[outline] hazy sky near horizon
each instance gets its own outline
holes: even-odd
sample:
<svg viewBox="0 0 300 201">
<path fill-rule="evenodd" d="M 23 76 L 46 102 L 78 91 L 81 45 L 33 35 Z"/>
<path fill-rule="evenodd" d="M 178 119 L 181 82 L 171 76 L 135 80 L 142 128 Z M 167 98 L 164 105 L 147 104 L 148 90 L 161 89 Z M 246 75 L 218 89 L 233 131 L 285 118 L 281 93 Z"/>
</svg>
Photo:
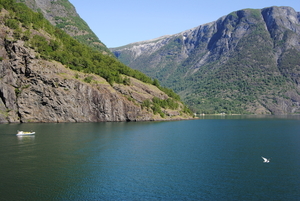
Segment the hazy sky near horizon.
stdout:
<svg viewBox="0 0 300 201">
<path fill-rule="evenodd" d="M 300 12 L 300 0 L 253 0 L 249 1 L 233 0 L 226 1 L 222 0 L 202 1 L 204 0 L 110 0 L 112 1 L 104 0 L 69 0 L 75 7 L 77 12 L 83 20 L 87 22 L 90 28 L 107 47 L 118 47 L 132 43 L 156 38 L 165 35 L 172 35 L 198 26 L 207 23 L 214 21 L 223 16 L 235 11 L 247 8 L 259 9 L 272 6 L 289 6 Z"/>
</svg>

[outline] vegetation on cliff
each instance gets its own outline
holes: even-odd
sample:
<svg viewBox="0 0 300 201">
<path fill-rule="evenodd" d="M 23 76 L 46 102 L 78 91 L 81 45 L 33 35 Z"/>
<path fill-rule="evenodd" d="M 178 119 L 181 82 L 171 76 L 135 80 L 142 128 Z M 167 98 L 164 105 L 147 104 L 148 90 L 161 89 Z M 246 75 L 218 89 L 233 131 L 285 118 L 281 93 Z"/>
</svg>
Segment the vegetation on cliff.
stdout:
<svg viewBox="0 0 300 201">
<path fill-rule="evenodd" d="M 87 23 L 78 15 L 73 5 L 67 0 L 57 0 L 53 1 L 39 0 L 16 0 L 19 2 L 26 4 L 30 8 L 35 11 L 43 14 L 46 19 L 52 24 L 61 29 L 77 40 L 86 45 L 105 54 L 113 56 L 111 52 L 98 38 L 95 34 L 89 27 Z"/>
<path fill-rule="evenodd" d="M 1 23 L 10 28 L 10 30 L 7 29 L 0 34 L 4 39 L 5 46 L 12 46 L 9 44 L 17 43 L 20 41 L 24 41 L 25 46 L 34 49 L 40 59 L 51 61 L 54 60 L 59 62 L 68 68 L 77 71 L 88 74 L 94 74 L 105 78 L 110 85 L 120 84 L 125 85 L 131 85 L 131 81 L 130 77 L 135 78 L 143 82 L 157 87 L 162 91 L 166 93 L 170 98 L 165 101 L 163 99 L 157 102 L 153 99 L 149 99 L 153 106 L 151 110 L 156 113 L 155 105 L 165 109 L 170 108 L 174 109 L 175 105 L 179 110 L 182 105 L 179 97 L 174 91 L 167 88 L 161 87 L 157 80 L 153 80 L 144 74 L 137 70 L 134 70 L 123 64 L 115 58 L 79 42 L 60 29 L 50 24 L 48 20 L 45 19 L 41 13 L 34 12 L 25 5 L 21 3 L 17 3 L 13 0 L 0 0 L 0 9 L 2 10 L 0 18 Z M 93 80 L 93 76 L 86 76 L 83 81 L 90 84 Z M 183 113 L 190 113 L 192 112 L 185 107 L 181 108 Z M 164 115 L 160 113 L 162 117 Z"/>
<path fill-rule="evenodd" d="M 101 52 L 94 50 L 72 38 L 63 31 L 58 28 L 53 27 L 43 16 L 41 13 L 35 13 L 25 5 L 9 0 L 3 0 L 2 4 L 5 9 L 11 12 L 10 15 L 5 16 L 4 21 L 7 26 L 14 30 L 14 39 L 17 40 L 21 39 L 27 42 L 27 45 L 35 49 L 43 59 L 52 59 L 58 61 L 72 69 L 85 72 L 86 73 L 94 73 L 103 77 L 108 80 L 109 83 L 113 84 L 114 82 L 121 83 L 124 81 L 119 74 L 123 74 L 134 77 L 148 83 L 153 82 L 152 79 L 146 76 L 142 73 L 136 70 L 134 70 L 123 64 L 114 58 L 103 54 Z M 38 31 L 36 34 L 30 31 L 32 29 Z M 46 34 L 42 34 L 41 30 L 46 31 Z M 44 36 L 48 34 L 48 38 Z"/>
</svg>

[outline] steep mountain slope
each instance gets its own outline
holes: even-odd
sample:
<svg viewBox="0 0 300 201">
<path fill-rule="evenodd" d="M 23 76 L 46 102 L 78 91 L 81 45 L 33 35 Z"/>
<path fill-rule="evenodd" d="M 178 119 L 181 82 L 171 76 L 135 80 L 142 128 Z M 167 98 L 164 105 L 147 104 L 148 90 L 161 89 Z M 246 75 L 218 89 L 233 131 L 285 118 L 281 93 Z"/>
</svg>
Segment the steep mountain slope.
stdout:
<svg viewBox="0 0 300 201">
<path fill-rule="evenodd" d="M 152 79 L 137 71 L 131 69 L 110 56 L 101 53 L 80 43 L 61 30 L 51 25 L 41 14 L 35 13 L 23 4 L 17 4 L 10 0 L 1 0 L 0 5 L 0 113 L 0 123 L 7 122 L 87 122 L 110 121 L 130 121 L 163 120 L 190 118 L 187 108 L 179 101 L 173 91 L 152 84 Z"/>
<path fill-rule="evenodd" d="M 151 40 L 134 43 L 121 47 L 111 49 L 119 60 L 133 68 L 140 70 L 150 76 L 159 80 L 164 85 L 172 88 L 182 96 L 185 102 L 198 112 L 203 113 L 244 113 L 267 114 L 277 114 L 300 113 L 300 14 L 289 7 L 270 7 L 262 9 L 246 9 L 234 12 L 215 21 L 174 35 L 166 36 Z"/>
<path fill-rule="evenodd" d="M 106 54 L 113 55 L 110 51 L 98 38 L 95 34 L 89 27 L 87 23 L 80 17 L 76 11 L 75 7 L 67 0 L 16 0 L 19 2 L 26 4 L 30 8 L 37 12 L 42 13 L 45 18 L 52 24 L 59 28 L 60 28 L 79 41 L 89 46 Z"/>
</svg>

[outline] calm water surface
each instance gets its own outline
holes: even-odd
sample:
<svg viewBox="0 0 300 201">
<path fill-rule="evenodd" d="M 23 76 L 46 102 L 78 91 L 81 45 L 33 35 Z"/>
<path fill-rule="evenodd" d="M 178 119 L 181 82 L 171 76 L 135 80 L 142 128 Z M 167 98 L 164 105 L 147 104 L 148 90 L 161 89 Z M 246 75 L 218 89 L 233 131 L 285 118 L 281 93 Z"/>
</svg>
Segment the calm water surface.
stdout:
<svg viewBox="0 0 300 201">
<path fill-rule="evenodd" d="M 0 200 L 175 200 L 300 200 L 300 120 L 282 118 L 266 119 L 262 118 L 230 119 L 203 119 L 187 121 L 161 122 L 100 123 L 70 123 L 48 124 L 0 124 Z M 17 130 L 36 131 L 36 135 L 32 137 L 19 137 L 15 135 Z M 262 162 L 261 155 L 272 159 L 268 165 Z"/>
</svg>

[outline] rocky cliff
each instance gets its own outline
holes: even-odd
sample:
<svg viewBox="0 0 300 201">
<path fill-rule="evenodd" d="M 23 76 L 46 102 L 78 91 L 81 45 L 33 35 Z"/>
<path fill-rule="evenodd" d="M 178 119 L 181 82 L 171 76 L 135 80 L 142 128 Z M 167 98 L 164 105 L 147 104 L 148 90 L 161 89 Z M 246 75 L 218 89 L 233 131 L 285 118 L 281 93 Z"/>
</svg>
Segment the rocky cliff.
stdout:
<svg viewBox="0 0 300 201">
<path fill-rule="evenodd" d="M 84 20 L 80 17 L 75 8 L 68 0 L 17 0 L 17 1 L 25 4 L 34 11 L 42 13 L 45 18 L 52 24 L 63 30 L 76 39 L 85 44 L 96 49 L 101 51 L 106 54 L 113 55 L 110 51 L 99 39 Z"/>
<path fill-rule="evenodd" d="M 300 13 L 289 7 L 271 7 L 262 9 L 246 9 L 233 12 L 217 20 L 174 35 L 166 36 L 151 40 L 134 43 L 122 47 L 110 49 L 124 63 L 135 69 L 140 70 L 150 76 L 158 79 L 164 85 L 173 89 L 183 97 L 184 101 L 196 111 L 202 113 L 217 113 L 221 112 L 230 113 L 283 114 L 300 112 Z"/>
<path fill-rule="evenodd" d="M 168 91 L 165 93 L 150 82 L 146 83 L 140 80 L 144 79 L 152 81 L 149 77 L 122 64 L 113 57 L 103 54 L 80 43 L 65 33 L 51 25 L 39 14 L 33 12 L 25 6 L 20 4 L 14 4 L 12 0 L 0 1 L 0 123 L 17 122 L 88 122 L 111 121 L 139 121 L 184 119 L 192 117 L 186 112 L 186 107 L 179 101 L 168 96 Z"/>
<path fill-rule="evenodd" d="M 163 118 L 159 115 L 154 115 L 151 110 L 143 109 L 140 105 L 144 100 L 158 97 L 165 100 L 168 96 L 153 85 L 146 84 L 131 77 L 131 85 L 127 86 L 120 84 L 115 84 L 113 87 L 102 78 L 95 75 L 86 74 L 71 70 L 66 68 L 61 64 L 57 62 L 38 59 L 34 51 L 25 47 L 22 41 L 13 42 L 11 41 L 0 39 L 2 60 L 0 63 L 0 122 L 87 122 L 110 121 L 135 121 L 158 120 L 165 120 L 189 118 L 188 116 L 182 116 L 177 110 L 165 110 L 166 118 Z M 88 76 L 92 78 L 92 82 L 88 83 L 83 80 Z"/>
</svg>

